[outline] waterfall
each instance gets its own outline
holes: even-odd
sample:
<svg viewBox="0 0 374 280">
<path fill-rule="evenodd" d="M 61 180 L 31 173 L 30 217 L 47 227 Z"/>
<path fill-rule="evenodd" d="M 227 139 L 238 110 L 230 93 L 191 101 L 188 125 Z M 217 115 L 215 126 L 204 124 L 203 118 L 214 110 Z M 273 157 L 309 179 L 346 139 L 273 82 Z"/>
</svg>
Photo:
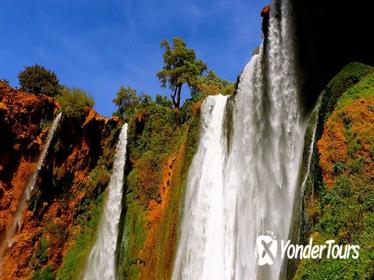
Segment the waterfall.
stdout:
<svg viewBox="0 0 374 280">
<path fill-rule="evenodd" d="M 115 256 L 118 234 L 118 227 L 122 206 L 123 183 L 124 175 L 124 169 L 126 160 L 127 138 L 127 124 L 124 124 L 119 135 L 119 140 L 117 144 L 115 159 L 113 166 L 113 172 L 108 187 L 108 195 L 105 202 L 103 215 L 98 230 L 96 241 L 89 255 L 84 273 L 83 279 L 90 280 L 98 280 L 103 279 L 108 280 L 115 279 L 116 270 L 115 269 Z"/>
<path fill-rule="evenodd" d="M 179 246 L 173 278 L 176 279 L 180 275 L 184 279 L 221 279 L 223 264 L 224 236 L 223 232 L 225 223 L 224 218 L 224 163 L 226 155 L 226 141 L 225 132 L 223 126 L 227 97 L 219 95 L 217 96 L 209 96 L 202 105 L 201 116 L 201 130 L 199 146 L 190 168 L 186 192 L 185 206 L 183 222 L 182 234 Z"/>
<path fill-rule="evenodd" d="M 30 199 L 31 193 L 34 188 L 36 181 L 41 170 L 43 166 L 44 161 L 49 149 L 49 147 L 54 137 L 55 132 L 60 122 L 62 115 L 61 111 L 54 119 L 48 133 L 46 141 L 42 149 L 42 151 L 37 161 L 36 168 L 28 182 L 26 187 L 19 202 L 16 212 L 15 212 L 13 224 L 7 234 L 6 241 L 7 239 L 9 247 L 12 243 L 11 239 L 18 230 L 20 230 L 22 223 L 22 216 L 27 205 L 27 201 Z"/>
<path fill-rule="evenodd" d="M 312 161 L 316 144 L 316 138 L 318 123 L 318 119 L 323 95 L 321 95 L 318 99 L 314 109 L 313 110 L 309 119 L 308 124 L 309 124 L 307 128 L 312 130 L 312 134 L 311 136 L 309 149 L 307 150 L 308 156 L 306 170 L 303 181 L 302 180 L 301 187 L 301 192 L 304 193 L 306 189 L 307 183 L 310 178 L 310 174 L 312 167 Z M 307 134 L 306 132 L 306 136 L 307 138 Z"/>
<path fill-rule="evenodd" d="M 261 46 L 258 54 L 253 56 L 241 75 L 237 93 L 233 103 L 231 142 L 229 153 L 225 149 L 227 136 L 223 133 L 224 115 L 221 97 L 209 97 L 203 106 L 201 115 L 203 128 L 200 145 L 189 173 L 181 231 L 181 236 L 173 270 L 173 279 L 279 279 L 282 262 L 280 257 L 275 258 L 273 265 L 258 266 L 256 242 L 257 236 L 271 232 L 277 240 L 287 240 L 291 224 L 294 199 L 297 185 L 304 141 L 305 123 L 301 117 L 292 37 L 291 10 L 289 0 L 275 1 L 271 8 L 268 37 L 265 44 Z"/>
</svg>

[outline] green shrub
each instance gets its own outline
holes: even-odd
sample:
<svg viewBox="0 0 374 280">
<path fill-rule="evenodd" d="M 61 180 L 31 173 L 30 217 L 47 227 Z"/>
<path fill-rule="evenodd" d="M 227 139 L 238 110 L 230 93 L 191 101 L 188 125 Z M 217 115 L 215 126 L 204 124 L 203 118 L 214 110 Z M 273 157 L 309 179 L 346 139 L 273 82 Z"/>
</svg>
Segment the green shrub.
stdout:
<svg viewBox="0 0 374 280">
<path fill-rule="evenodd" d="M 113 100 L 114 104 L 118 106 L 118 110 L 115 114 L 127 120 L 132 115 L 136 109 L 136 108 L 140 103 L 140 98 L 137 94 L 136 90 L 130 87 L 127 87 L 121 86 L 116 95 L 116 98 Z"/>
<path fill-rule="evenodd" d="M 119 265 L 123 266 L 119 270 L 124 270 L 125 274 L 125 279 L 136 279 L 136 276 L 140 269 L 137 265 L 136 265 L 139 259 L 138 254 L 142 248 L 146 237 L 146 231 L 145 233 L 146 223 L 145 210 L 143 206 L 139 203 L 135 193 L 127 194 L 127 209 L 125 225 L 125 230 L 123 233 L 122 242 L 122 246 L 126 249 L 122 253 L 124 258 L 124 262 Z"/>
<path fill-rule="evenodd" d="M 351 259 L 344 260 L 339 259 L 303 260 L 298 269 L 295 279 L 371 279 L 374 275 L 372 264 L 374 260 L 374 248 L 373 244 L 374 236 L 374 216 L 372 215 L 374 207 L 374 190 L 365 179 L 363 180 L 356 176 L 351 176 L 341 175 L 336 180 L 332 190 L 324 189 L 319 208 L 321 215 L 317 224 L 314 226 L 313 231 L 319 234 L 319 244 L 325 240 L 332 239 L 337 241 L 341 244 L 355 244 L 360 245 L 360 255 L 357 260 Z"/>
<path fill-rule="evenodd" d="M 362 148 L 361 144 L 356 140 L 352 140 L 348 142 L 348 154 L 350 157 L 354 156 L 354 154 Z"/>
<path fill-rule="evenodd" d="M 157 94 L 156 97 L 156 101 L 155 99 L 156 104 L 164 107 L 171 108 L 173 105 L 172 101 L 168 98 L 168 97 Z"/>
<path fill-rule="evenodd" d="M 360 157 L 353 161 L 351 168 L 352 172 L 352 173 L 356 173 L 361 172 L 362 169 L 365 163 L 365 162 L 364 158 Z"/>
<path fill-rule="evenodd" d="M 44 236 L 40 239 L 40 243 L 38 248 L 36 252 L 36 256 L 40 263 L 45 264 L 47 262 L 48 258 L 46 251 L 48 248 L 48 243 L 47 239 Z"/>
<path fill-rule="evenodd" d="M 88 194 L 90 196 L 94 196 L 100 193 L 102 193 L 109 183 L 111 174 L 104 164 L 98 164 L 98 166 L 91 171 L 89 175 L 91 182 L 89 185 Z"/>
<path fill-rule="evenodd" d="M 343 162 L 338 161 L 334 163 L 333 170 L 334 174 L 339 175 L 337 174 L 341 174 L 344 171 L 345 167 Z"/>
<path fill-rule="evenodd" d="M 366 164 L 372 164 L 373 148 L 369 127 L 371 119 L 365 116 L 359 117 L 354 117 L 355 109 L 353 102 L 359 98 L 368 100 L 374 96 L 374 68 L 357 63 L 351 63 L 344 68 L 327 86 L 324 93 L 320 114 L 321 119 L 325 121 L 329 119 L 344 124 L 342 130 L 347 148 L 347 155 L 333 164 L 334 181 L 332 187 L 327 187 L 324 183 L 316 188 L 318 214 L 310 233 L 316 242 L 323 243 L 330 238 L 342 244 L 354 244 L 360 246 L 358 259 L 340 259 L 302 260 L 297 269 L 295 279 L 374 279 L 374 214 L 374 189 L 372 185 L 371 171 L 363 170 Z"/>
<path fill-rule="evenodd" d="M 30 267 L 35 270 L 38 270 L 46 264 L 48 260 L 47 250 L 49 245 L 47 239 L 43 236 L 39 239 L 39 243 L 33 256 L 30 261 Z"/>
<path fill-rule="evenodd" d="M 52 267 L 49 265 L 43 269 L 39 271 L 35 272 L 32 278 L 32 280 L 51 280 L 55 279 L 55 278 Z"/>
<path fill-rule="evenodd" d="M 64 116 L 74 119 L 80 119 L 84 117 L 86 107 L 93 107 L 95 103 L 93 98 L 86 92 L 80 89 L 76 88 L 70 88 L 64 87 L 56 97 L 56 99 L 61 106 Z"/>
<path fill-rule="evenodd" d="M 55 96 L 58 92 L 60 88 L 59 81 L 56 75 L 53 71 L 48 70 L 42 66 L 36 64 L 32 66 L 27 66 L 23 71 L 19 72 L 18 77 L 21 88 L 21 90 L 36 94 L 44 94 L 50 96 Z"/>
<path fill-rule="evenodd" d="M 338 99 L 342 96 L 343 93 L 356 84 L 365 77 L 374 71 L 374 67 L 354 62 L 345 66 L 329 83 L 326 87 L 321 94 L 323 95 L 320 112 L 320 119 L 326 121 L 328 117 L 333 110 L 338 108 L 342 104 L 341 100 L 336 108 L 335 107 L 337 104 Z"/>
<path fill-rule="evenodd" d="M 101 194 L 96 200 L 92 201 L 89 206 L 92 210 L 87 213 L 89 217 L 80 221 L 80 232 L 74 239 L 75 243 L 70 249 L 63 259 L 63 264 L 61 269 L 57 273 L 58 279 L 64 280 L 77 279 L 79 275 L 80 271 L 84 266 L 86 258 L 92 245 L 95 240 L 95 231 L 98 225 L 101 215 L 104 198 Z"/>
</svg>

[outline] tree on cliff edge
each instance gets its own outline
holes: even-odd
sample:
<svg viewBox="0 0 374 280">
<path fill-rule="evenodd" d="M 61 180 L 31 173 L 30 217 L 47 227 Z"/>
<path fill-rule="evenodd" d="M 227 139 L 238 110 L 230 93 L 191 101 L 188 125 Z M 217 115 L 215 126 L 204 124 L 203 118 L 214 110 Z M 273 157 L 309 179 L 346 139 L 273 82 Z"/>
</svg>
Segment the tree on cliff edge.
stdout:
<svg viewBox="0 0 374 280">
<path fill-rule="evenodd" d="M 59 81 L 56 75 L 53 71 L 48 70 L 42 66 L 36 64 L 32 66 L 27 66 L 23 71 L 19 72 L 18 77 L 21 88 L 21 90 L 32 93 L 37 94 L 44 94 L 48 96 L 55 96 L 59 92 L 60 88 Z"/>
<path fill-rule="evenodd" d="M 171 97 L 175 108 L 180 108 L 181 92 L 183 84 L 188 84 L 192 92 L 197 87 L 198 79 L 207 69 L 206 64 L 202 61 L 196 59 L 196 55 L 194 50 L 186 47 L 185 42 L 180 38 L 174 38 L 172 47 L 167 40 L 161 41 L 161 47 L 165 48 L 165 51 L 163 55 L 164 65 L 162 69 L 157 74 L 163 88 L 167 86 L 172 90 Z"/>
<path fill-rule="evenodd" d="M 134 112 L 135 108 L 140 104 L 141 98 L 137 95 L 137 91 L 131 87 L 127 87 L 121 86 L 119 90 L 116 95 L 116 97 L 113 101 L 118 107 L 118 109 L 117 114 L 123 117 L 130 115 Z"/>
</svg>

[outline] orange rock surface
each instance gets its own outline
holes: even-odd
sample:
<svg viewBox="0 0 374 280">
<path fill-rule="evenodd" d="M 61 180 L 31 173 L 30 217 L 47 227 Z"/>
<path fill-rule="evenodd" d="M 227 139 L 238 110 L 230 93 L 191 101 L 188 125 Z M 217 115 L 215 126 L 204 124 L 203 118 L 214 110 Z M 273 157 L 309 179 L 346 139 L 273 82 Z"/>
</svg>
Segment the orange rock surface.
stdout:
<svg viewBox="0 0 374 280">
<path fill-rule="evenodd" d="M 372 140 L 372 134 L 374 130 L 374 113 L 369 109 L 374 107 L 374 98 L 370 97 L 365 99 L 361 98 L 354 101 L 350 104 L 338 110 L 334 111 L 325 124 L 323 135 L 318 142 L 318 149 L 323 178 L 330 188 L 333 184 L 339 172 L 347 173 L 351 171 L 352 161 L 348 159 L 347 154 L 349 151 L 349 145 L 351 145 L 351 155 L 350 158 L 358 159 L 360 158 L 367 159 L 371 159 Z M 368 178 L 374 178 L 374 165 L 367 163 L 363 167 L 363 171 Z M 352 148 L 355 142 L 360 148 L 356 150 Z M 335 169 L 337 164 L 341 164 L 341 171 Z"/>
<path fill-rule="evenodd" d="M 47 158 L 39 175 L 28 209 L 23 213 L 22 226 L 18 233 L 13 237 L 11 246 L 7 247 L 4 241 L 6 232 L 13 220 L 19 199 L 34 169 L 48 130 L 43 128 L 45 119 L 51 121 L 59 105 L 52 98 L 41 95 L 35 95 L 15 90 L 4 83 L 0 83 L 0 224 L 0 240 L 5 251 L 1 259 L 0 279 L 8 280 L 21 279 L 31 279 L 35 270 L 50 266 L 56 271 L 61 265 L 63 257 L 72 243 L 71 239 L 79 230 L 79 226 L 74 221 L 76 213 L 86 196 L 81 186 L 89 183 L 89 172 L 96 166 L 99 156 L 103 153 L 102 144 L 105 138 L 103 134 L 109 122 L 116 124 L 118 119 L 103 118 L 92 109 L 87 108 L 86 117 L 82 122 L 67 121 L 61 125 L 57 132 L 56 141 L 51 143 L 50 154 Z M 46 241 L 48 245 L 43 257 L 39 256 L 42 236 Z M 59 153 L 53 151 L 60 145 L 65 145 L 65 152 Z M 59 178 L 72 181 L 59 185 L 54 181 Z"/>
</svg>

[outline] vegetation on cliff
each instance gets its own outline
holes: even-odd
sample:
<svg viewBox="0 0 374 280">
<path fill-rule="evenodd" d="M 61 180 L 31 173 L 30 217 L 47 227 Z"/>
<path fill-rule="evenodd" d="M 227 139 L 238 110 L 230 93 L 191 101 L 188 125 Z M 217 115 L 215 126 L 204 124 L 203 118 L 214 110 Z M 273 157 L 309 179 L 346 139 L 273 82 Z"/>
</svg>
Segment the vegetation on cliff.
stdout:
<svg viewBox="0 0 374 280">
<path fill-rule="evenodd" d="M 101 117 L 89 107 L 92 103 L 85 95 L 69 90 L 66 103 L 59 104 L 53 99 L 42 94 L 35 95 L 10 88 L 8 84 L 1 82 L 0 87 L 0 128 L 3 132 L 0 137 L 1 142 L 0 175 L 1 232 L 2 238 L 13 220 L 13 215 L 22 192 L 35 168 L 39 154 L 54 115 L 60 110 L 64 111 L 63 117 L 37 180 L 26 210 L 23 214 L 22 226 L 13 238 L 12 246 L 6 250 L 2 260 L 2 279 L 18 279 L 22 278 L 45 279 L 71 279 L 79 273 L 90 245 L 94 239 L 95 227 L 100 216 L 100 207 L 108 181 L 113 160 L 118 131 L 118 119 L 114 118 L 110 119 Z M 72 104 L 76 106 L 72 109 L 79 111 L 80 117 L 76 119 L 75 114 L 70 114 L 66 111 Z"/>
<path fill-rule="evenodd" d="M 126 194 L 124 201 L 125 206 L 122 217 L 122 231 L 119 253 L 118 275 L 119 279 L 145 279 L 150 275 L 156 275 L 160 278 L 164 278 L 170 275 L 173 257 L 177 239 L 178 223 L 183 196 L 184 182 L 195 148 L 199 129 L 199 100 L 193 100 L 186 102 L 178 113 L 172 108 L 170 102 L 166 102 L 161 98 L 157 98 L 155 102 L 151 101 L 138 103 L 134 115 L 130 118 L 128 140 L 128 154 L 127 175 L 125 184 Z"/>
<path fill-rule="evenodd" d="M 57 106 L 53 99 L 45 96 L 37 96 L 16 90 L 10 87 L 8 83 L 0 82 L 0 155 L 0 238 L 0 250 L 2 251 L 6 246 L 4 242 L 5 237 L 11 226 L 14 213 L 18 207 L 18 203 L 21 198 L 29 177 L 35 168 L 36 161 L 41 149 L 41 144 L 46 138 L 49 120 L 53 118 L 54 111 Z"/>
<path fill-rule="evenodd" d="M 207 69 L 206 64 L 202 61 L 196 59 L 196 55 L 194 50 L 186 47 L 185 42 L 180 38 L 173 38 L 173 46 L 171 46 L 167 40 L 161 41 L 161 47 L 165 47 L 165 51 L 163 55 L 164 65 L 163 69 L 158 72 L 157 76 L 160 80 L 162 86 L 166 88 L 167 84 L 172 91 L 171 97 L 175 108 L 180 108 L 182 85 L 187 84 L 192 89 L 196 86 L 199 75 L 200 77 Z"/>
<path fill-rule="evenodd" d="M 95 232 L 100 219 L 111 171 L 119 128 L 123 121 L 129 122 L 128 148 L 125 183 L 117 260 L 118 279 L 148 279 L 151 274 L 156 279 L 170 278 L 175 251 L 179 236 L 179 222 L 183 205 L 184 189 L 189 168 L 198 143 L 200 104 L 207 94 L 232 94 L 235 88 L 233 83 L 222 80 L 201 61 L 185 45 L 183 41 L 175 39 L 173 48 L 164 42 L 166 68 L 157 74 L 163 85 L 168 84 L 173 91 L 172 100 L 157 94 L 156 100 L 129 87 L 120 87 L 114 102 L 119 108 L 112 119 L 102 118 L 93 111 L 94 100 L 83 90 L 61 86 L 53 73 L 39 66 L 28 67 L 20 76 L 21 87 L 30 91 L 41 90 L 37 95 L 13 90 L 6 81 L 0 81 L 0 127 L 5 133 L 0 135 L 2 157 L 0 161 L 0 231 L 3 236 L 12 216 L 19 196 L 33 168 L 53 116 L 59 111 L 63 111 L 63 118 L 32 195 L 24 215 L 24 222 L 4 258 L 6 279 L 25 277 L 35 279 L 75 279 L 80 277 L 89 250 L 95 239 Z M 320 111 L 313 121 L 318 121 L 316 139 L 318 165 L 314 171 L 314 186 L 307 193 L 303 231 L 318 244 L 330 239 L 336 240 L 339 245 L 356 244 L 360 246 L 360 256 L 358 260 L 324 258 L 317 260 L 301 260 L 294 279 L 370 279 L 374 277 L 374 185 L 374 67 L 351 62 L 326 86 L 322 93 Z M 181 105 L 180 93 L 183 83 L 189 84 L 192 97 Z M 191 60 L 189 67 L 176 63 L 181 48 Z M 45 83 L 39 83 L 39 76 L 49 79 L 51 84 L 42 89 Z M 44 95 L 53 95 L 55 99 Z"/>
<path fill-rule="evenodd" d="M 374 277 L 373 263 L 374 259 L 374 189 L 373 185 L 374 171 L 374 141 L 373 137 L 374 125 L 374 67 L 353 63 L 346 66 L 328 85 L 323 93 L 320 115 L 320 119 L 324 126 L 319 132 L 318 141 L 319 164 L 322 177 L 318 186 L 314 186 L 315 191 L 308 199 L 308 204 L 305 210 L 307 218 L 312 224 L 309 237 L 317 243 L 322 243 L 330 239 L 336 240 L 340 245 L 351 244 L 356 244 L 360 246 L 360 257 L 356 260 L 351 258 L 346 260 L 327 258 L 319 260 L 301 260 L 295 279 L 370 279 Z M 319 171 L 314 175 L 319 177 Z"/>
<path fill-rule="evenodd" d="M 81 119 L 85 117 L 87 106 L 92 108 L 95 104 L 94 100 L 88 93 L 83 90 L 78 88 L 74 88 L 62 87 L 59 91 L 58 95 L 56 95 L 56 100 L 61 106 L 61 110 L 66 118 L 77 119 Z"/>
<path fill-rule="evenodd" d="M 40 65 L 36 64 L 34 65 L 25 67 L 25 69 L 18 73 L 18 77 L 21 88 L 21 90 L 32 93 L 37 94 L 43 94 L 49 96 L 54 96 L 59 93 L 60 87 L 59 80 L 56 74 L 52 71 L 48 70 Z"/>
<path fill-rule="evenodd" d="M 172 47 L 166 39 L 161 42 L 161 47 L 165 48 L 165 51 L 163 55 L 164 66 L 157 74 L 163 88 L 167 86 L 172 90 L 171 97 L 172 101 L 175 108 L 179 108 L 181 103 L 181 93 L 183 85 L 186 84 L 189 88 L 193 96 L 198 93 L 213 94 L 233 94 L 235 88 L 233 83 L 221 79 L 211 70 L 208 71 L 208 67 L 202 60 L 198 60 L 194 50 L 187 47 L 185 42 L 180 38 L 174 38 Z"/>
<path fill-rule="evenodd" d="M 89 94 L 79 88 L 69 88 L 59 84 L 57 76 L 52 72 L 39 65 L 27 67 L 19 75 L 21 87 L 35 94 L 29 94 L 10 89 L 6 80 L 2 81 L 2 96 L 7 88 L 7 102 L 0 103 L 0 114 L 9 113 L 17 96 L 30 95 L 32 102 L 51 103 L 49 111 L 41 106 L 34 108 L 38 117 L 26 118 L 21 130 L 15 118 L 9 115 L 10 127 L 4 126 L 5 131 L 17 127 L 17 133 L 22 134 L 26 127 L 34 128 L 34 122 L 39 122 L 37 131 L 30 136 L 34 153 L 24 161 L 28 168 L 23 173 L 16 169 L 10 172 L 21 179 L 16 187 L 22 191 L 25 180 L 33 171 L 32 167 L 52 119 L 57 112 L 62 111 L 62 119 L 28 204 L 23 225 L 15 237 L 13 246 L 8 250 L 3 260 L 7 267 L 4 271 L 5 277 L 25 277 L 35 279 L 76 279 L 80 277 L 90 248 L 95 240 L 95 234 L 100 218 L 112 167 L 115 147 L 120 125 L 124 121 L 129 123 L 127 163 L 125 173 L 125 193 L 119 240 L 118 259 L 118 275 L 120 279 L 147 279 L 151 274 L 161 279 L 170 276 L 178 236 L 179 220 L 183 203 L 184 185 L 198 140 L 200 104 L 207 94 L 232 94 L 235 88 L 234 84 L 221 79 L 211 70 L 203 74 L 207 67 L 202 61 L 194 61 L 203 67 L 194 74 L 189 70 L 196 66 L 178 68 L 178 73 L 183 81 L 189 85 L 193 97 L 182 104 L 181 98 L 176 105 L 169 98 L 159 95 L 153 100 L 149 95 L 137 93 L 135 89 L 121 86 L 114 101 L 118 108 L 112 119 L 100 117 L 92 108 L 94 101 Z M 9 131 L 3 140 L 18 149 L 22 160 L 26 148 L 16 145 Z M 195 57 L 193 49 L 187 49 L 183 41 L 178 39 L 189 56 Z M 9 219 L 4 225 L 11 220 L 12 213 L 8 210 L 3 211 Z M 178 61 L 182 56 L 176 52 L 173 57 Z M 20 103 L 19 110 L 28 115 Z M 8 185 L 8 181 L 0 182 L 0 186 Z M 22 163 L 14 162 L 16 168 Z M 40 134 L 35 142 L 35 133 Z M 165 63 L 172 63 L 166 58 Z M 165 83 L 170 80 L 165 76 Z"/>
<path fill-rule="evenodd" d="M 235 89 L 235 84 L 221 79 L 211 70 L 206 73 L 207 67 L 205 63 L 197 59 L 193 49 L 188 49 L 182 39 L 175 38 L 171 47 L 167 41 L 163 41 L 162 45 L 165 49 L 164 56 L 164 68 L 156 74 L 161 81 L 162 87 L 168 85 L 172 92 L 172 98 L 171 102 L 167 97 L 157 95 L 154 102 L 147 94 L 139 95 L 135 89 L 121 86 L 114 101 L 118 108 L 116 115 L 129 122 L 128 143 L 128 160 L 126 169 L 124 205 L 118 253 L 118 279 L 149 279 L 149 275 L 154 275 L 154 279 L 165 279 L 170 278 L 176 245 L 178 240 L 179 220 L 183 203 L 184 188 L 189 166 L 192 160 L 197 145 L 199 128 L 199 114 L 201 102 L 209 94 L 232 94 Z M 192 97 L 181 106 L 181 91 L 183 84 L 188 84 Z"/>
<path fill-rule="evenodd" d="M 69 172 L 65 175 L 61 174 L 62 170 L 57 171 L 54 180 L 63 187 L 72 183 L 71 187 L 75 188 L 69 196 L 71 203 L 73 215 L 70 226 L 72 227 L 71 233 L 66 241 L 64 251 L 62 262 L 56 273 L 58 279 L 78 279 L 84 267 L 85 262 L 90 249 L 95 240 L 95 234 L 102 212 L 102 208 L 106 193 L 105 191 L 109 181 L 113 163 L 115 147 L 121 125 L 116 119 L 105 119 L 99 116 L 91 110 L 82 117 L 78 117 L 74 114 L 66 118 L 66 123 L 68 127 L 76 129 L 83 127 L 86 131 L 81 139 L 83 142 L 83 150 L 79 157 L 71 160 L 78 160 L 78 163 L 83 164 L 83 170 L 79 169 L 79 171 L 73 175 Z M 66 154 L 66 149 L 72 147 L 67 143 L 57 142 L 54 151 L 56 156 Z M 73 154 L 78 156 L 79 152 L 72 150 Z M 85 145 L 89 145 L 90 151 L 87 151 Z M 89 158 L 79 160 L 83 155 Z M 77 132 L 72 132 L 72 137 Z M 80 114 L 84 113 L 81 108 Z M 92 140 L 96 138 L 98 142 Z"/>
</svg>

